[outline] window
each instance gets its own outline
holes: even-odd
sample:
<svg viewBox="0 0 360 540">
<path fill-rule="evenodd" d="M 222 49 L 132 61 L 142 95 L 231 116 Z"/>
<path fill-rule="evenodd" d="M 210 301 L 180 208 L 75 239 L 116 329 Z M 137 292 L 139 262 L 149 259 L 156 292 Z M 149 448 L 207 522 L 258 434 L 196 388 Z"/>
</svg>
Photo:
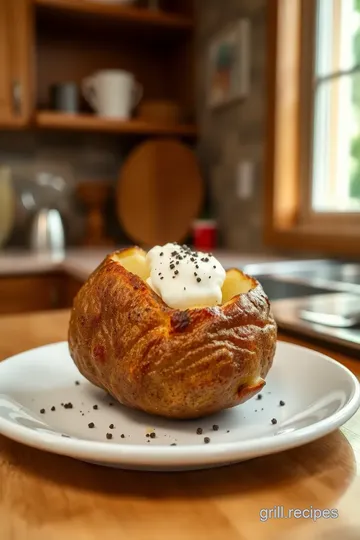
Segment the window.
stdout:
<svg viewBox="0 0 360 540">
<path fill-rule="evenodd" d="M 360 0 L 317 0 L 315 53 L 313 139 L 314 143 L 313 150 L 311 203 L 313 212 L 360 212 Z"/>
<path fill-rule="evenodd" d="M 266 185 L 266 224 L 265 237 L 268 243 L 281 247 L 334 254 L 360 255 L 360 0 L 268 0 L 269 16 L 269 104 L 268 157 Z"/>
</svg>

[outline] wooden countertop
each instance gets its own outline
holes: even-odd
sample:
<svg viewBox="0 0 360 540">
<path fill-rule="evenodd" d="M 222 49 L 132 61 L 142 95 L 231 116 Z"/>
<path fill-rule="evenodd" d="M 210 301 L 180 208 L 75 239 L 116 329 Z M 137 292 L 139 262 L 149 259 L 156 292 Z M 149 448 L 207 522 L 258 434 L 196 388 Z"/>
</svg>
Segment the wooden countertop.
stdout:
<svg viewBox="0 0 360 540">
<path fill-rule="evenodd" d="M 141 540 L 183 539 L 190 540 L 260 540 L 265 539 L 290 540 L 354 540 L 359 538 L 360 518 L 358 507 L 360 484 L 358 473 L 360 461 L 360 411 L 342 429 L 317 441 L 296 449 L 226 467 L 204 471 L 173 473 L 145 473 L 103 468 L 26 447 L 0 436 L 0 540 L 99 540 L 128 539 Z M 68 311 L 0 317 L 0 360 L 29 348 L 66 339 Z M 310 519 L 276 519 L 260 520 L 260 510 L 273 508 L 282 505 L 285 513 L 288 509 L 338 509 L 339 519 L 320 519 L 315 523 Z M 360 361 L 335 353 L 328 353 L 343 363 L 360 377 Z M 281 339 L 296 341 L 281 335 Z"/>
</svg>

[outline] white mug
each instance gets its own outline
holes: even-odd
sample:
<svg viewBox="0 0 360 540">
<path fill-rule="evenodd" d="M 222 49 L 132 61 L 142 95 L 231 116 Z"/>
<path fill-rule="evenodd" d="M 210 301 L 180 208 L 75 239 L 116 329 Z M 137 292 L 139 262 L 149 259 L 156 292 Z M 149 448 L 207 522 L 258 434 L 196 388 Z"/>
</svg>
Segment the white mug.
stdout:
<svg viewBox="0 0 360 540">
<path fill-rule="evenodd" d="M 143 90 L 141 85 L 137 82 L 132 74 L 128 72 L 120 70 L 107 70 L 100 71 L 82 81 L 82 90 L 85 98 L 94 109 L 99 116 L 126 120 L 130 117 L 132 109 L 138 104 L 142 96 Z"/>
</svg>

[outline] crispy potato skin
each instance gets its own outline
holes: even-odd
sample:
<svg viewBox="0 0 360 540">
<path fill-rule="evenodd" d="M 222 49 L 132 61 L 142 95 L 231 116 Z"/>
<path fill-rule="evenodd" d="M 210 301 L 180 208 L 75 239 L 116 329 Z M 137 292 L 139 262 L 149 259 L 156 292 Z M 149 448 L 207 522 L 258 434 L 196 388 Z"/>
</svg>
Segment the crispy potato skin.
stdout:
<svg viewBox="0 0 360 540">
<path fill-rule="evenodd" d="M 68 337 L 70 354 L 81 373 L 91 382 L 107 391 L 122 404 L 161 416 L 181 419 L 202 417 L 245 401 L 261 390 L 265 383 L 265 378 L 272 364 L 276 346 L 277 328 L 271 312 L 269 302 L 260 284 L 253 278 L 254 288 L 247 293 L 240 294 L 223 306 L 182 311 L 169 308 L 139 277 L 129 272 L 109 255 L 93 273 L 76 296 L 71 314 Z"/>
</svg>

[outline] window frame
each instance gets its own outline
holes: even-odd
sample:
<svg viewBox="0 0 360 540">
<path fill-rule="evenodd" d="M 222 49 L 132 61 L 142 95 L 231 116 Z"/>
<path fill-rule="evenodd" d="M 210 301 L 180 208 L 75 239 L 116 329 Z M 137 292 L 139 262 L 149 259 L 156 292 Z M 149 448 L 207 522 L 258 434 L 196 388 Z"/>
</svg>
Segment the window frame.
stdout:
<svg viewBox="0 0 360 540">
<path fill-rule="evenodd" d="M 360 213 L 316 213 L 311 208 L 312 163 L 314 112 L 314 81 L 316 4 L 315 0 L 268 0 L 268 111 L 266 159 L 264 240 L 266 244 L 282 249 L 310 251 L 336 256 L 360 256 Z"/>
</svg>

